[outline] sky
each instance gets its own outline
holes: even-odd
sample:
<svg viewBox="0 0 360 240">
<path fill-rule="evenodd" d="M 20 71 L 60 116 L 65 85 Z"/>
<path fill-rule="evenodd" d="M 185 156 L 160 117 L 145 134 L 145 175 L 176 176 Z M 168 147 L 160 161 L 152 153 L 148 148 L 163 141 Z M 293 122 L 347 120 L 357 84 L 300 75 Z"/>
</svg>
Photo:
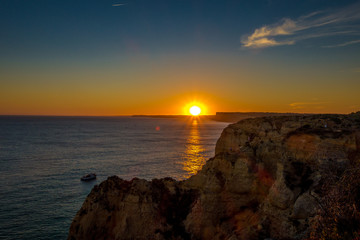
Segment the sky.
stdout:
<svg viewBox="0 0 360 240">
<path fill-rule="evenodd" d="M 336 0 L 239 0 L 235 1 L 217 0 L 85 0 L 0 0 L 0 115 L 121 115 L 144 114 L 185 114 L 192 104 L 201 105 L 203 114 L 228 111 L 237 112 L 251 111 L 315 113 L 347 113 L 360 111 L 360 1 Z"/>
</svg>

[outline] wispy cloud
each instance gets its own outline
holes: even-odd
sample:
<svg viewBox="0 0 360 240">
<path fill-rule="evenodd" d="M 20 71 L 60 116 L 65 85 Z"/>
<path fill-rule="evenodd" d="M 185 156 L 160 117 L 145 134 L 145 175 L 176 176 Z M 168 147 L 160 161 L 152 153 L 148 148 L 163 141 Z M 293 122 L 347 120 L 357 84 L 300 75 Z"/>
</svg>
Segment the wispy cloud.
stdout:
<svg viewBox="0 0 360 240">
<path fill-rule="evenodd" d="M 322 47 L 327 48 L 331 48 L 342 47 L 354 44 L 356 44 L 360 43 L 360 39 L 358 40 L 350 41 L 339 44 L 324 46 Z"/>
<path fill-rule="evenodd" d="M 112 4 L 113 7 L 117 7 L 127 5 L 124 3 L 118 3 L 116 4 Z"/>
<path fill-rule="evenodd" d="M 244 47 L 259 48 L 272 46 L 283 45 L 289 45 L 294 44 L 294 40 L 282 41 L 278 41 L 274 39 L 268 38 L 271 37 L 285 35 L 291 35 L 296 27 L 296 23 L 290 19 L 284 19 L 281 23 L 275 26 L 269 27 L 265 26 L 255 30 L 253 34 L 247 37 L 243 42 Z"/>
<path fill-rule="evenodd" d="M 302 109 L 312 107 L 310 108 L 316 109 L 320 109 L 324 108 L 324 104 L 328 104 L 330 102 L 320 102 L 314 101 L 316 102 L 297 102 L 291 103 L 288 105 L 294 109 Z"/>
<path fill-rule="evenodd" d="M 336 11 L 318 11 L 300 17 L 294 20 L 289 18 L 285 18 L 278 22 L 270 25 L 266 25 L 255 30 L 252 34 L 243 36 L 241 42 L 243 47 L 248 48 L 263 48 L 284 45 L 292 45 L 299 41 L 307 39 L 339 35 L 357 35 L 360 33 L 359 26 L 355 24 L 360 22 L 360 2 L 344 8 Z M 359 43 L 355 41 L 350 41 L 352 42 L 342 43 L 347 45 Z"/>
</svg>

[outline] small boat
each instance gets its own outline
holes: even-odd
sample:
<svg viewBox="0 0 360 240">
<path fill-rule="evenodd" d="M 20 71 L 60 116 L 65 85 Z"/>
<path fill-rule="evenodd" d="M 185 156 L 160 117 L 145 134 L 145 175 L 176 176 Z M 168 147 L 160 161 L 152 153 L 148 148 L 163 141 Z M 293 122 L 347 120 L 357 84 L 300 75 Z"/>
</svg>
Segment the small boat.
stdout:
<svg viewBox="0 0 360 240">
<path fill-rule="evenodd" d="M 96 174 L 95 173 L 91 173 L 86 175 L 82 177 L 81 176 L 81 181 L 88 181 L 96 179 Z"/>
</svg>

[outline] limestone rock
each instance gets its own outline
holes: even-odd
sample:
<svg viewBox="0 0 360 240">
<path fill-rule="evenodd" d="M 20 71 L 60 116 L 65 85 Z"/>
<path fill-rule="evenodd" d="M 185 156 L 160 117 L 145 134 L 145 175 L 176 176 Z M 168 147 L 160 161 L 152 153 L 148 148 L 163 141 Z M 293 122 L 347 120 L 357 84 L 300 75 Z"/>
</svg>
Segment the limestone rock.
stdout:
<svg viewBox="0 0 360 240">
<path fill-rule="evenodd" d="M 316 209 L 318 204 L 313 196 L 311 196 L 309 192 L 307 192 L 298 197 L 293 207 L 293 212 L 291 216 L 291 218 L 298 219 L 305 219 L 315 215 Z"/>
<path fill-rule="evenodd" d="M 69 231 L 68 239 L 267 239 L 303 239 L 307 237 L 311 220 L 316 217 L 319 201 L 322 196 L 321 190 L 329 175 L 340 176 L 349 166 L 358 164 L 360 157 L 360 113 L 348 115 L 303 115 L 246 119 L 225 128 L 217 143 L 215 156 L 207 161 L 199 173 L 184 181 L 179 182 L 168 178 L 150 181 L 135 179 L 127 181 L 112 176 L 93 189 L 74 218 Z"/>
</svg>

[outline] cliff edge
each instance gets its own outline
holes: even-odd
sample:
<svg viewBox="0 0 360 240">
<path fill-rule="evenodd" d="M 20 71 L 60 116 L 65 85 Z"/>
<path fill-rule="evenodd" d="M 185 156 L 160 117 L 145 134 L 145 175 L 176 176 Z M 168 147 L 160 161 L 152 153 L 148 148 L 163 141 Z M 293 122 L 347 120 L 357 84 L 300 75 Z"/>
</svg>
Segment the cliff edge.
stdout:
<svg viewBox="0 0 360 240">
<path fill-rule="evenodd" d="M 168 178 L 149 181 L 138 179 L 126 181 L 114 176 L 94 187 L 77 213 L 70 227 L 68 239 L 238 239 L 305 239 L 336 238 L 336 236 L 353 237 L 360 232 L 360 180 L 358 180 L 360 155 L 360 113 L 346 115 L 281 116 L 247 119 L 231 125 L 224 129 L 216 145 L 215 156 L 207 161 L 201 171 L 185 181 L 178 181 Z"/>
</svg>

